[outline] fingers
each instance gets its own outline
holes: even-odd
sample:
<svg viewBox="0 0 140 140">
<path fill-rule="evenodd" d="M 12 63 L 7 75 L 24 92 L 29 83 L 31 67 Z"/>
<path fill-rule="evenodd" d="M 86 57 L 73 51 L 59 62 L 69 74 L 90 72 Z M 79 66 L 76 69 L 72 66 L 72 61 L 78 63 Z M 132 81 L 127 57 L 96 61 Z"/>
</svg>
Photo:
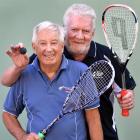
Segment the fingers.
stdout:
<svg viewBox="0 0 140 140">
<path fill-rule="evenodd" d="M 21 139 L 24 140 L 40 140 L 40 139 L 37 134 L 32 132 L 32 133 L 24 135 L 25 136 Z"/>
<path fill-rule="evenodd" d="M 6 50 L 6 54 L 10 57 L 12 57 L 12 53 L 9 49 L 7 52 Z"/>
<path fill-rule="evenodd" d="M 20 46 L 20 48 L 23 48 L 24 47 L 23 42 L 22 44 L 21 42 L 16 45 Z"/>
<path fill-rule="evenodd" d="M 127 94 L 125 96 L 121 97 L 121 94 L 119 94 L 117 95 L 118 101 L 122 109 L 128 109 L 129 110 L 133 108 L 134 106 L 134 94 L 132 90 L 127 90 Z"/>
<path fill-rule="evenodd" d="M 23 49 L 24 47 L 23 43 L 19 43 L 16 45 L 11 45 L 10 48 L 12 48 L 5 53 L 12 59 L 12 60 L 14 64 L 17 68 L 22 70 L 23 69 L 26 67 L 29 62 L 29 58 L 27 54 L 25 49 Z M 21 47 L 22 49 L 22 54 L 21 51 Z"/>
<path fill-rule="evenodd" d="M 37 134 L 32 132 L 30 135 L 32 139 L 33 137 L 33 140 L 40 140 L 40 139 Z"/>
<path fill-rule="evenodd" d="M 19 43 L 15 45 L 11 45 L 10 48 L 12 50 L 8 50 L 6 53 L 10 56 L 13 54 L 19 54 L 20 53 L 20 49 L 23 48 L 24 48 L 24 47 L 23 43 Z"/>
<path fill-rule="evenodd" d="M 115 94 L 118 99 L 120 100 L 121 99 L 121 95 L 122 94 L 118 93 L 116 94 Z"/>
<path fill-rule="evenodd" d="M 12 52 L 15 53 L 19 53 L 20 47 L 20 45 L 18 44 L 16 45 L 11 45 L 10 47 Z"/>
</svg>

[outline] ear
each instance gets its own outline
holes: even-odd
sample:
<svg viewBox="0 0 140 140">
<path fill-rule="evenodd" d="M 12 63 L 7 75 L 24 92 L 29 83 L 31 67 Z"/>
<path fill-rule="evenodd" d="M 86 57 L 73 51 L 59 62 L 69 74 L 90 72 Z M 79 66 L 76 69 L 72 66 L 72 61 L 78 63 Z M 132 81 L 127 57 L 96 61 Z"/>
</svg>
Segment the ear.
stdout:
<svg viewBox="0 0 140 140">
<path fill-rule="evenodd" d="M 95 33 L 95 28 L 92 33 L 92 37 L 94 37 Z"/>
<path fill-rule="evenodd" d="M 64 47 L 62 50 L 62 55 L 64 51 Z"/>
<path fill-rule="evenodd" d="M 64 51 L 64 44 L 62 44 L 61 48 L 62 46 L 62 54 Z"/>
<path fill-rule="evenodd" d="M 35 43 L 32 43 L 32 48 L 35 54 L 36 54 L 36 47 Z"/>
</svg>

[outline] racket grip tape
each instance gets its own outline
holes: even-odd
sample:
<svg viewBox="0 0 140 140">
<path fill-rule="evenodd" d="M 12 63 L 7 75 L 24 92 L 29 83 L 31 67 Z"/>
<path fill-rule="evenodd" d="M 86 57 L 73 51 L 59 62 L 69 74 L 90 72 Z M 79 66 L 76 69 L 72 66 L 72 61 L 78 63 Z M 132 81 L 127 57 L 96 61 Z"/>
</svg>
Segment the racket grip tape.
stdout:
<svg viewBox="0 0 140 140">
<path fill-rule="evenodd" d="M 39 131 L 38 136 L 40 139 L 40 140 L 44 140 L 45 139 L 45 135 L 41 132 L 40 133 Z"/>
<path fill-rule="evenodd" d="M 127 109 L 122 109 L 122 116 L 127 117 L 129 116 L 129 110 Z M 127 94 L 127 90 L 123 89 L 121 92 L 121 98 Z"/>
</svg>

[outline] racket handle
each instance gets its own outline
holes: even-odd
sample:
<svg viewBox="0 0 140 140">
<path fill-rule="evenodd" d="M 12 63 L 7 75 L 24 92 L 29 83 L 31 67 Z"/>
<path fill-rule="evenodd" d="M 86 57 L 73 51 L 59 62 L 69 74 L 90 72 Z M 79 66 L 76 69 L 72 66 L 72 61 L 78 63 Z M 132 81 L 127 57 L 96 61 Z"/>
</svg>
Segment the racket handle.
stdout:
<svg viewBox="0 0 140 140">
<path fill-rule="evenodd" d="M 41 140 L 44 140 L 45 139 L 45 135 L 41 132 L 40 133 L 39 131 L 38 136 Z"/>
<path fill-rule="evenodd" d="M 129 110 L 127 109 L 122 109 L 122 116 L 127 117 L 129 116 Z M 121 92 L 121 98 L 127 94 L 127 90 L 123 89 Z"/>
</svg>

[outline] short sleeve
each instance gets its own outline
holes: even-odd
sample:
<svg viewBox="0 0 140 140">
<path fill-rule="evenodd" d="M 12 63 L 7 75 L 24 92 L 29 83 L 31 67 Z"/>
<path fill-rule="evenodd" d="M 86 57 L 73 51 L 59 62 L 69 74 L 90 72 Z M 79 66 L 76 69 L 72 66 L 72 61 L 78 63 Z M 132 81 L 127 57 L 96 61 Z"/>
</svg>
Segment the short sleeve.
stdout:
<svg viewBox="0 0 140 140">
<path fill-rule="evenodd" d="M 3 110 L 10 113 L 11 114 L 16 115 L 14 116 L 19 116 L 19 114 L 23 111 L 24 107 L 23 100 L 23 92 L 20 82 L 20 80 L 19 80 L 14 84 L 13 85 L 10 89 L 8 93 L 3 106 Z"/>
</svg>

